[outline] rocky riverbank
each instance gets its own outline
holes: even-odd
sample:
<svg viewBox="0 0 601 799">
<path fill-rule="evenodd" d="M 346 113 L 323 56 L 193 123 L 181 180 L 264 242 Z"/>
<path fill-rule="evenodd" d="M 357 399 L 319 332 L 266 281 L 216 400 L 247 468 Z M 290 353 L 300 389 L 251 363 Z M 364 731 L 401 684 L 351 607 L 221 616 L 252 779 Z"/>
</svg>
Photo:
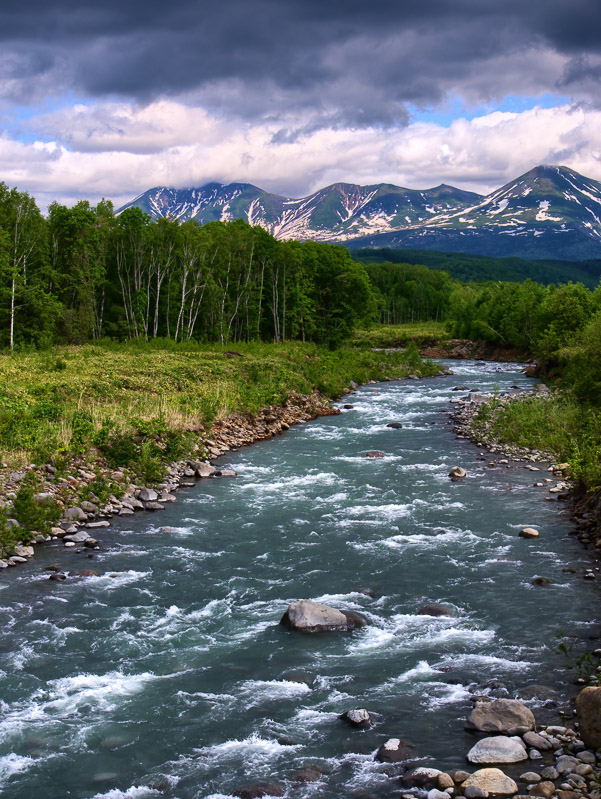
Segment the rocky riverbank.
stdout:
<svg viewBox="0 0 601 799">
<path fill-rule="evenodd" d="M 502 443 L 492 435 L 492 412 L 501 405 L 522 399 L 529 393 L 516 389 L 511 392 L 495 396 L 472 393 L 454 400 L 450 423 L 458 437 L 468 439 L 492 455 L 494 459 L 489 461 L 490 465 L 508 465 L 512 463 L 523 464 L 523 468 L 538 474 L 533 487 L 545 490 L 545 501 L 561 501 L 569 503 L 574 524 L 574 532 L 584 547 L 594 555 L 595 559 L 601 555 L 601 492 L 585 492 L 568 478 L 568 463 L 555 463 L 553 454 L 545 451 L 522 448 Z M 529 395 L 545 397 L 550 390 L 543 384 L 538 384 Z M 585 571 L 585 579 L 593 579 L 599 568 L 595 567 Z M 491 409 L 491 414 L 480 412 L 487 407 Z M 488 456 L 481 455 L 482 460 Z"/>
<path fill-rule="evenodd" d="M 0 559 L 0 570 L 26 562 L 35 555 L 35 547 L 48 541 L 62 539 L 66 547 L 82 546 L 93 550 L 99 548 L 98 534 L 111 523 L 111 518 L 131 515 L 139 511 L 159 511 L 168 503 L 176 501 L 176 491 L 183 486 L 192 486 L 202 479 L 235 477 L 234 471 L 213 466 L 211 460 L 243 446 L 278 435 L 292 426 L 323 416 L 341 413 L 326 398 L 315 392 L 309 395 L 293 393 L 284 405 L 264 407 L 257 415 L 233 414 L 223 419 L 214 421 L 209 432 L 200 426 L 194 430 L 199 439 L 195 447 L 197 457 L 170 464 L 165 481 L 151 487 L 136 484 L 127 468 L 111 469 L 98 457 L 94 462 L 74 458 L 62 477 L 52 464 L 31 464 L 21 471 L 11 473 L 5 464 L 0 472 L 0 500 L 9 507 L 23 481 L 33 472 L 37 479 L 38 488 L 34 501 L 54 501 L 61 510 L 61 517 L 47 534 L 35 533 L 32 542 L 20 542 Z M 95 493 L 108 487 L 109 492 L 105 502 Z M 8 523 L 18 533 L 19 521 L 9 518 Z M 53 579 L 61 579 L 61 572 L 56 572 Z"/>
<path fill-rule="evenodd" d="M 420 355 L 425 358 L 439 358 L 495 361 L 500 362 L 526 362 L 530 363 L 530 359 L 523 351 L 513 347 L 504 347 L 484 341 L 475 341 L 464 339 L 449 339 L 440 341 L 424 343 L 420 348 Z"/>
</svg>

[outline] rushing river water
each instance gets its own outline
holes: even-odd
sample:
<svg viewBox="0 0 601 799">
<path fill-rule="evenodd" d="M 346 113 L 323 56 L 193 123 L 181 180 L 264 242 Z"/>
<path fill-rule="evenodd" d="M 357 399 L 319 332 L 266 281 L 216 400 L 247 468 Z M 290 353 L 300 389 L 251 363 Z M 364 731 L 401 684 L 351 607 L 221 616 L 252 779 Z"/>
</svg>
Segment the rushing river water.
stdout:
<svg viewBox="0 0 601 799">
<path fill-rule="evenodd" d="M 0 791 L 12 799 L 215 797 L 268 778 L 286 783 L 288 797 L 389 796 L 399 789 L 373 760 L 373 751 L 390 736 L 412 740 L 417 757 L 432 756 L 439 767 L 461 767 L 472 738 L 462 729 L 472 693 L 488 693 L 490 680 L 502 680 L 512 697 L 532 683 L 558 687 L 564 662 L 553 650 L 558 631 L 587 637 L 598 588 L 561 567 L 589 563 L 556 503 L 542 501 L 546 491 L 531 485 L 548 474 L 526 471 L 522 465 L 490 467 L 473 444 L 455 439 L 446 414 L 458 383 L 485 390 L 530 384 L 515 365 L 452 363 L 455 377 L 368 385 L 346 399 L 354 408 L 292 429 L 282 436 L 229 455 L 227 461 L 239 472 L 238 479 L 207 480 L 180 493 L 178 502 L 159 513 L 122 520 L 99 537 L 111 548 L 89 559 L 57 544 L 41 549 L 32 563 L 0 575 Z M 363 614 L 369 626 L 352 634 L 302 635 L 277 625 L 289 601 L 310 598 Z M 336 715 L 357 706 L 374 714 L 375 725 L 365 732 L 347 727 Z M 54 561 L 74 573 L 92 566 L 101 576 L 53 583 L 43 568 Z M 436 600 L 454 607 L 453 619 L 416 615 L 419 606 Z M 318 783 L 300 784 L 291 778 L 308 763 L 322 766 L 325 775 Z M 522 540 L 517 533 L 524 524 L 541 528 L 540 540 Z M 457 464 L 467 468 L 468 478 L 453 483 L 446 475 Z M 540 587 L 530 583 L 537 574 L 551 578 L 552 586 Z M 366 460 L 365 451 L 381 449 L 386 457 Z M 397 420 L 403 429 L 385 427 Z M 371 588 L 373 599 L 358 591 Z"/>
</svg>

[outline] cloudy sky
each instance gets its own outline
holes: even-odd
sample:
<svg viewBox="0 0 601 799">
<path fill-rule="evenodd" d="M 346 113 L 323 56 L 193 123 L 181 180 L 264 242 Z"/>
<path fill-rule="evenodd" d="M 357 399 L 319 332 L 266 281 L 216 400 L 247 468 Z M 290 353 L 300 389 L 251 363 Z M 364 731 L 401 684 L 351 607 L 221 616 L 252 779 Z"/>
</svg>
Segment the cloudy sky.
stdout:
<svg viewBox="0 0 601 799">
<path fill-rule="evenodd" d="M 601 0 L 219 0 L 101 0 L 31 0 L 27 3 L 3 3 L 0 16 L 0 180 L 33 194 L 43 208 L 53 199 L 70 204 L 81 198 L 109 197 L 117 206 L 154 185 L 191 186 L 211 181 L 246 181 L 295 198 L 335 181 L 367 183 L 387 182 L 412 188 L 426 188 L 443 182 L 485 193 L 540 163 L 564 164 L 601 181 Z"/>
</svg>

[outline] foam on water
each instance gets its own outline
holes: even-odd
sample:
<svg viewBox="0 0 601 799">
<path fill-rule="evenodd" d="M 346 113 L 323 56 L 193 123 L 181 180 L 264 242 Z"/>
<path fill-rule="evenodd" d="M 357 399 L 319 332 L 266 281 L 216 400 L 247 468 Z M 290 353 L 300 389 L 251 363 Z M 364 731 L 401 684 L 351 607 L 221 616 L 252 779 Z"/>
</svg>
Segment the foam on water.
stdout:
<svg viewBox="0 0 601 799">
<path fill-rule="evenodd" d="M 94 794 L 93 799 L 146 799 L 147 797 L 160 796 L 162 791 L 144 786 L 132 786 L 124 791 L 117 789 L 111 789 L 107 792 Z"/>
<path fill-rule="evenodd" d="M 0 756 L 0 787 L 4 787 L 13 776 L 28 770 L 35 762 L 34 758 L 21 756 L 12 753 L 4 756 Z"/>
</svg>

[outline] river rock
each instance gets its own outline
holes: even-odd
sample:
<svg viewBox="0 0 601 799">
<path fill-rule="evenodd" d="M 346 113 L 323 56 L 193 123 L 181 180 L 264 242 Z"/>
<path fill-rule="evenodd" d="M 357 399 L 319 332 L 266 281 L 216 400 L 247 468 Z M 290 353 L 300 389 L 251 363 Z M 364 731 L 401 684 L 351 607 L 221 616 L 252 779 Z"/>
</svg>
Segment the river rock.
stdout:
<svg viewBox="0 0 601 799">
<path fill-rule="evenodd" d="M 367 452 L 366 452 L 364 457 L 366 458 L 373 459 L 382 458 L 384 457 L 384 453 L 380 451 L 369 451 Z"/>
<path fill-rule="evenodd" d="M 90 569 L 86 569 L 79 573 L 80 578 L 81 577 L 86 577 L 99 576 L 99 573 L 94 570 Z"/>
<path fill-rule="evenodd" d="M 90 522 L 86 524 L 86 528 L 92 529 L 105 528 L 110 526 L 110 522 L 107 520 L 99 520 L 101 521 Z"/>
<path fill-rule="evenodd" d="M 155 502 L 158 498 L 158 493 L 154 489 L 150 488 L 141 488 L 136 494 L 137 499 L 143 502 Z"/>
<path fill-rule="evenodd" d="M 556 787 L 553 782 L 548 781 L 544 781 L 537 784 L 529 786 L 528 791 L 531 796 L 541 796 L 546 799 L 550 799 L 556 791 Z"/>
<path fill-rule="evenodd" d="M 559 757 L 555 765 L 555 767 L 559 775 L 561 776 L 572 773 L 579 766 L 579 761 L 574 757 L 570 755 L 564 755 Z"/>
<path fill-rule="evenodd" d="M 20 527 L 19 521 L 13 518 L 9 518 L 7 519 L 6 520 L 6 525 L 7 529 L 19 529 Z"/>
<path fill-rule="evenodd" d="M 466 470 L 462 467 L 457 466 L 453 468 L 449 473 L 448 476 L 455 480 L 465 478 L 467 474 Z"/>
<path fill-rule="evenodd" d="M 576 698 L 576 710 L 578 715 L 580 735 L 585 744 L 589 747 L 596 749 L 601 747 L 601 687 L 596 687 L 590 686 L 583 689 Z"/>
<path fill-rule="evenodd" d="M 348 611 L 340 611 L 323 604 L 308 600 L 300 600 L 289 605 L 287 610 L 282 617 L 280 623 L 292 629 L 310 633 L 319 632 L 338 631 L 342 632 L 356 629 L 365 626 L 365 621 L 358 615 Z"/>
<path fill-rule="evenodd" d="M 92 502 L 88 501 L 81 501 L 81 508 L 87 513 L 94 513 L 94 514 L 98 512 L 98 506 Z"/>
<path fill-rule="evenodd" d="M 547 586 L 551 584 L 551 580 L 550 579 L 546 577 L 539 576 L 532 579 L 531 583 L 532 585 L 539 586 Z"/>
<path fill-rule="evenodd" d="M 519 536 L 526 539 L 532 539 L 540 537 L 539 531 L 534 528 L 530 527 L 525 527 L 520 530 Z"/>
<path fill-rule="evenodd" d="M 153 511 L 160 510 L 164 509 L 164 505 L 163 505 L 157 501 L 152 500 L 144 502 L 144 506 L 147 511 Z"/>
<path fill-rule="evenodd" d="M 476 743 L 468 753 L 467 756 L 468 761 L 475 764 L 512 763 L 520 762 L 527 759 L 528 755 L 521 738 L 514 736 L 510 737 L 499 735 L 482 739 Z"/>
<path fill-rule="evenodd" d="M 468 717 L 466 723 L 466 728 L 486 732 L 503 733 L 511 735 L 519 732 L 523 733 L 534 728 L 535 724 L 534 716 L 528 707 L 517 700 L 505 699 L 501 698 L 488 702 L 479 702 Z"/>
<path fill-rule="evenodd" d="M 437 603 L 431 603 L 424 605 L 417 610 L 417 615 L 426 615 L 436 617 L 453 616 L 453 611 L 447 606 Z"/>
<path fill-rule="evenodd" d="M 541 781 L 541 777 L 538 773 L 534 772 L 527 772 L 520 775 L 519 779 L 523 782 L 528 783 L 537 783 Z"/>
<path fill-rule="evenodd" d="M 364 728 L 371 726 L 371 718 L 369 712 L 363 708 L 358 709 L 352 709 L 343 713 L 344 714 L 339 715 L 339 719 L 347 722 L 355 727 Z"/>
<path fill-rule="evenodd" d="M 439 790 L 444 791 L 449 788 L 454 788 L 455 784 L 452 776 L 445 772 L 441 772 L 436 779 L 436 786 Z"/>
<path fill-rule="evenodd" d="M 434 768 L 421 766 L 414 768 L 405 774 L 402 778 L 403 784 L 407 787 L 430 788 L 435 785 L 438 778 L 442 773 L 440 770 Z"/>
<path fill-rule="evenodd" d="M 524 742 L 530 747 L 543 751 L 549 750 L 553 748 L 553 745 L 549 739 L 533 731 L 529 731 L 523 735 Z"/>
<path fill-rule="evenodd" d="M 502 771 L 496 768 L 484 768 L 476 771 L 472 774 L 462 783 L 462 787 L 466 796 L 465 789 L 471 786 L 478 788 L 483 791 L 501 796 L 511 796 L 518 793 L 518 788 L 516 783 Z"/>
<path fill-rule="evenodd" d="M 195 472 L 197 477 L 203 478 L 207 478 L 213 476 L 216 470 L 212 465 L 206 462 L 199 462 L 195 464 Z"/>
<path fill-rule="evenodd" d="M 27 545 L 16 545 L 13 550 L 14 555 L 26 558 L 34 556 L 34 547 Z"/>
<path fill-rule="evenodd" d="M 443 792 L 436 788 L 433 788 L 428 791 L 427 795 L 427 799 L 448 799 L 449 793 Z"/>
<path fill-rule="evenodd" d="M 254 785 L 235 790 L 233 795 L 242 799 L 261 799 L 261 797 L 270 796 L 274 796 L 279 797 L 284 796 L 285 792 L 284 786 L 278 783 L 272 783 L 262 782 Z"/>
<path fill-rule="evenodd" d="M 395 429 L 402 429 L 403 425 L 401 423 L 397 422 L 391 422 L 393 423 L 389 423 L 385 426 L 388 428 Z"/>
<path fill-rule="evenodd" d="M 483 790 L 475 785 L 468 785 L 464 790 L 464 796 L 468 799 L 485 799 L 489 796 L 488 792 Z"/>
<path fill-rule="evenodd" d="M 214 474 L 215 477 L 237 477 L 237 473 L 234 470 L 230 469 L 223 469 L 219 470 L 216 470 Z"/>
<path fill-rule="evenodd" d="M 76 544 L 85 542 L 90 536 L 87 532 L 81 531 L 76 533 L 63 536 L 63 540 L 67 543 L 71 543 Z"/>
<path fill-rule="evenodd" d="M 305 783 L 318 781 L 321 777 L 323 772 L 320 767 L 313 765 L 309 765 L 297 772 L 291 779 L 295 782 Z"/>
<path fill-rule="evenodd" d="M 391 763 L 399 762 L 407 760 L 412 757 L 412 753 L 413 745 L 406 741 L 396 738 L 391 738 L 381 745 L 375 756 L 375 760 L 380 762 Z"/>
<path fill-rule="evenodd" d="M 70 507 L 65 510 L 63 514 L 64 518 L 69 520 L 76 521 L 87 521 L 87 514 L 79 507 Z"/>
</svg>

